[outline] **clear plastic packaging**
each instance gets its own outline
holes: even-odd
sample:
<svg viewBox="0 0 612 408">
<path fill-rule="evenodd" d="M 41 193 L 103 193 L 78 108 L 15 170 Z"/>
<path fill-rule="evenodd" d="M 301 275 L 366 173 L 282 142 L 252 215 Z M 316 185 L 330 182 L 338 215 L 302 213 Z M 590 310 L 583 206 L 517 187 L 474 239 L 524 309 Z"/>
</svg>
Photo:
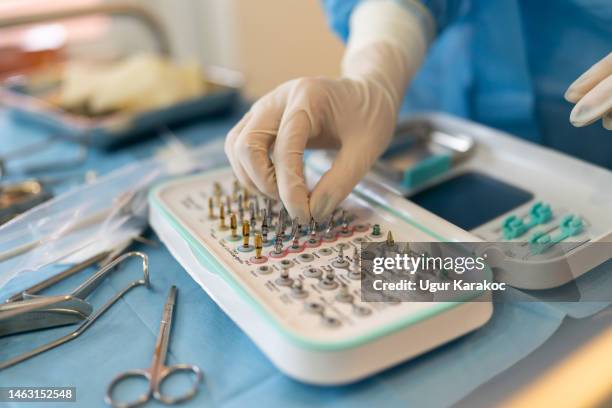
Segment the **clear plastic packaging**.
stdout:
<svg viewBox="0 0 612 408">
<path fill-rule="evenodd" d="M 214 167 L 224 163 L 223 140 L 216 140 L 194 148 L 185 146 L 176 140 L 171 140 L 163 154 L 125 166 L 94 181 L 67 192 L 28 211 L 0 227 L 0 287 L 22 273 L 35 271 L 46 265 L 64 260 L 68 257 L 84 257 L 93 252 L 100 252 L 112 248 L 117 243 L 138 235 L 145 229 L 148 223 L 147 192 L 152 185 L 168 177 Z"/>
</svg>

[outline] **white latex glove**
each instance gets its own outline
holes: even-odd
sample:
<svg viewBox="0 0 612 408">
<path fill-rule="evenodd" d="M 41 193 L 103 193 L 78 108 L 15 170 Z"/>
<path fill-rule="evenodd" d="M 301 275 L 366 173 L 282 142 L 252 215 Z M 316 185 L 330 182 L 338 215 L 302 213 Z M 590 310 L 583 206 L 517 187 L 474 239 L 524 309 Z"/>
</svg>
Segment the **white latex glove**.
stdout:
<svg viewBox="0 0 612 408">
<path fill-rule="evenodd" d="M 274 198 L 281 199 L 291 216 L 306 223 L 312 217 L 318 220 L 324 220 L 352 190 L 389 144 L 396 122 L 398 108 L 408 82 L 422 61 L 427 41 L 421 22 L 413 15 L 393 1 L 364 2 L 353 14 L 351 24 L 351 36 L 343 62 L 343 77 L 339 79 L 318 77 L 293 80 L 283 84 L 257 101 L 243 118 L 229 133 L 226 139 L 225 150 L 236 176 L 242 184 Z M 303 170 L 303 156 L 305 148 L 335 148 L 339 150 L 331 169 L 321 177 L 311 193 L 307 190 Z"/>
<path fill-rule="evenodd" d="M 570 121 L 574 126 L 579 127 L 588 125 L 601 118 L 603 123 L 603 127 L 612 131 L 612 52 L 610 54 L 594 65 L 571 84 L 565 94 L 565 100 L 576 104 L 570 114 Z"/>
</svg>

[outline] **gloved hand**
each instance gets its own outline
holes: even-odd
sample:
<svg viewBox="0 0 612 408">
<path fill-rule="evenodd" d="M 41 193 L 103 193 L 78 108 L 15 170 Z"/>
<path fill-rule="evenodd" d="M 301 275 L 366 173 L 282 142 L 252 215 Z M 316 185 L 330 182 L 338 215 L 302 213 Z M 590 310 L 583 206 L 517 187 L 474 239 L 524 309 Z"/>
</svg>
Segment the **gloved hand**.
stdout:
<svg viewBox="0 0 612 408">
<path fill-rule="evenodd" d="M 581 127 L 590 124 L 602 117 L 603 127 L 612 131 L 612 52 L 610 54 L 594 65 L 571 84 L 565 94 L 565 99 L 570 102 L 576 103 L 570 115 L 570 120 L 573 125 L 577 127 Z"/>
<path fill-rule="evenodd" d="M 343 60 L 343 77 L 339 79 L 318 77 L 293 80 L 283 84 L 257 101 L 243 118 L 229 133 L 226 139 L 225 150 L 231 165 L 239 181 L 248 188 L 257 190 L 269 196 L 282 200 L 290 215 L 305 223 L 312 217 L 319 221 L 325 219 L 352 190 L 389 144 L 396 123 L 397 113 L 406 85 L 423 58 L 426 46 L 425 35 L 414 17 L 393 2 L 373 2 L 377 8 L 385 7 L 382 20 L 373 26 L 385 26 L 385 20 L 397 23 L 398 11 L 407 15 L 401 22 L 402 37 L 413 39 L 405 41 L 408 45 L 400 46 L 387 39 L 370 35 L 372 12 L 360 13 L 370 20 L 352 22 L 352 32 L 348 48 Z M 321 177 L 311 194 L 306 186 L 303 171 L 303 156 L 305 148 L 335 148 L 339 150 L 331 169 Z"/>
<path fill-rule="evenodd" d="M 281 199 L 292 217 L 308 222 L 311 216 L 320 219 L 330 213 L 340 201 L 346 197 L 388 145 L 396 122 L 398 100 L 381 82 L 368 78 L 344 78 L 340 79 L 318 78 L 301 78 L 283 84 L 257 101 L 246 115 L 228 135 L 225 146 L 226 152 L 236 175 L 242 184 L 274 198 Z M 318 182 L 311 195 L 306 187 L 303 172 L 303 156 L 305 148 L 340 148 L 332 167 Z M 367 52 L 381 52 L 374 47 Z M 272 151 L 272 162 L 268 152 Z"/>
</svg>

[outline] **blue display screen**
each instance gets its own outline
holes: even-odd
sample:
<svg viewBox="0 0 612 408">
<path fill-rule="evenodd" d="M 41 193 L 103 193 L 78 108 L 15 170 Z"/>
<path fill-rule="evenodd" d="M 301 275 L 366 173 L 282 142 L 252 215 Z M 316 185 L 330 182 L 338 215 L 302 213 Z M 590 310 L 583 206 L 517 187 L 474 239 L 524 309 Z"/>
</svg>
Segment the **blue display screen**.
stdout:
<svg viewBox="0 0 612 408">
<path fill-rule="evenodd" d="M 472 230 L 501 215 L 512 210 L 529 201 L 533 198 L 533 194 L 527 191 L 483 174 L 474 172 L 468 172 L 453 177 L 407 197 L 411 201 L 465 230 Z"/>
</svg>

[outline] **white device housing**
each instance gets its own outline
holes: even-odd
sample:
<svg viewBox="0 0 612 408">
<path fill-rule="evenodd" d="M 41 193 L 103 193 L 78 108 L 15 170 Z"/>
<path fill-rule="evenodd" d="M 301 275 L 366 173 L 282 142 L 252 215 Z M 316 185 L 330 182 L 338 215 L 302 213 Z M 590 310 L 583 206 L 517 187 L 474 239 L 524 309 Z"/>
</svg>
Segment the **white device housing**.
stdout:
<svg viewBox="0 0 612 408">
<path fill-rule="evenodd" d="M 397 242 L 428 242 L 448 239 L 436 234 L 448 234 L 449 239 L 460 240 L 466 233 L 446 222 L 433 218 L 427 228 L 395 213 L 392 209 L 378 206 L 373 207 L 373 202 L 353 194 L 342 203 L 342 208 L 354 217 L 352 232 L 333 241 L 276 259 L 268 255 L 272 247 L 263 247 L 269 261 L 262 264 L 253 259 L 253 252 L 242 252 L 237 249 L 243 241 L 232 241 L 230 230 L 220 229 L 219 219 L 209 219 L 207 198 L 212 194 L 214 182 L 220 183 L 225 192 L 231 191 L 232 172 L 227 168 L 168 182 L 158 187 L 150 195 L 150 223 L 160 238 L 190 275 L 260 348 L 281 371 L 300 381 L 316 384 L 339 384 L 353 382 L 425 352 L 481 326 L 490 318 L 492 311 L 489 292 L 472 293 L 468 298 L 455 302 L 362 302 L 360 296 L 360 281 L 350 277 L 350 270 L 332 266 L 342 245 L 347 260 L 352 260 L 352 250 L 362 242 L 383 240 L 390 227 Z M 309 296 L 303 299 L 293 298 L 293 289 L 278 284 L 279 276 L 288 259 L 292 264 L 288 269 L 292 279 L 301 281 Z M 307 270 L 317 268 L 327 273 L 331 269 L 339 286 L 333 289 L 322 289 L 322 278 L 307 277 Z M 351 304 L 337 300 L 342 285 L 353 297 Z M 374 223 L 382 227 L 382 236 L 373 236 L 370 229 Z M 313 313 L 309 308 L 312 301 L 324 307 L 322 313 Z M 413 217 L 428 216 L 421 210 L 415 207 Z M 267 265 L 269 270 L 261 272 L 262 265 Z"/>
<path fill-rule="evenodd" d="M 585 226 L 583 232 L 565 240 L 565 253 L 550 251 L 540 254 L 531 254 L 527 244 L 528 234 L 510 241 L 525 243 L 525 250 L 512 256 L 500 251 L 491 251 L 489 261 L 492 266 L 497 280 L 518 288 L 529 289 L 547 289 L 560 286 L 573 280 L 612 257 L 611 246 L 604 243 L 612 243 L 612 172 L 605 169 L 497 130 L 446 114 L 432 113 L 415 116 L 404 123 L 404 128 L 411 123 L 426 124 L 435 131 L 472 138 L 476 142 L 473 151 L 466 159 L 459 162 L 447 172 L 418 187 L 420 191 L 464 172 L 475 171 L 533 193 L 533 198 L 524 204 L 485 223 L 463 234 L 444 234 L 449 223 L 436 215 L 401 197 L 401 187 L 378 173 L 371 171 L 355 189 L 356 194 L 370 197 L 380 205 L 391 208 L 441 234 L 453 239 L 466 242 L 498 242 L 505 241 L 501 233 L 501 224 L 511 213 L 524 217 L 534 203 L 541 202 L 549 203 L 553 209 L 554 217 L 542 228 L 549 232 L 553 232 L 559 227 L 558 222 L 565 214 L 575 214 L 583 220 Z M 307 165 L 319 174 L 327 170 L 331 164 L 330 155 L 325 152 L 315 152 L 308 156 Z"/>
</svg>

